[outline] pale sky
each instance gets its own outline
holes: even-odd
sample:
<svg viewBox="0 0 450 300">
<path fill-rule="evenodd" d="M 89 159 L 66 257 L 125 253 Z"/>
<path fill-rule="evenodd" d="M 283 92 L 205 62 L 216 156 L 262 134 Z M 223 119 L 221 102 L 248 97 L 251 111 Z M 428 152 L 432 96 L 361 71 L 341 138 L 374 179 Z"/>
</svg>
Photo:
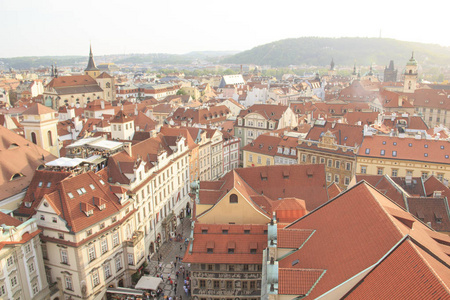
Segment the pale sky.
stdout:
<svg viewBox="0 0 450 300">
<path fill-rule="evenodd" d="M 193 51 L 220 50 L 247 50 L 259 45 L 287 38 L 295 38 L 307 36 L 330 37 L 378 37 L 381 29 L 381 36 L 409 41 L 432 43 L 450 46 L 449 26 L 447 12 L 450 5 L 447 1 L 400 1 L 394 0 L 366 1 L 324 0 L 320 1 L 284 0 L 271 1 L 233 0 L 216 1 L 212 0 L 145 0 L 141 1 L 129 0 L 80 0 L 74 1 L 58 0 L 0 0 L 0 57 L 34 56 L 88 55 L 90 41 L 95 55 L 134 53 L 166 53 L 181 54 Z"/>
</svg>

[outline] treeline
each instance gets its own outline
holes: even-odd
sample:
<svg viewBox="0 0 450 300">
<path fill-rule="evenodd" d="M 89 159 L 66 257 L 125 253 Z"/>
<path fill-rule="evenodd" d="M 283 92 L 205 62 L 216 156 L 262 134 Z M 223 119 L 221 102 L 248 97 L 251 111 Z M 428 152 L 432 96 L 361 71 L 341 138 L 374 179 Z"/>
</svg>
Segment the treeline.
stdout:
<svg viewBox="0 0 450 300">
<path fill-rule="evenodd" d="M 428 44 L 402 41 L 393 39 L 381 38 L 334 38 L 302 37 L 304 38 L 288 39 L 282 40 L 259 46 L 247 51 L 241 52 L 222 60 L 222 63 L 246 64 L 269 65 L 273 67 L 283 67 L 291 65 L 302 65 L 325 66 L 330 64 L 332 57 L 336 65 L 341 65 L 350 66 L 354 64 L 358 66 L 367 66 L 373 63 L 380 65 L 388 65 L 390 60 L 394 60 L 395 64 L 404 66 L 414 50 L 415 57 L 420 64 L 431 66 L 445 66 L 450 65 L 450 48 L 434 44 Z"/>
</svg>

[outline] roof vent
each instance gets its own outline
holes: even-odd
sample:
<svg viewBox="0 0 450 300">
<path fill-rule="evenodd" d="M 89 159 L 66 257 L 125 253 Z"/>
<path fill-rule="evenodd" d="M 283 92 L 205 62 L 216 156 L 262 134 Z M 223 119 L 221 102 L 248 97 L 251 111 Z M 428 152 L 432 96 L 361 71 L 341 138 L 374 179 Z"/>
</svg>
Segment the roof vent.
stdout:
<svg viewBox="0 0 450 300">
<path fill-rule="evenodd" d="M 292 262 L 292 266 L 294 266 L 299 263 L 299 259 L 297 259 Z"/>
</svg>

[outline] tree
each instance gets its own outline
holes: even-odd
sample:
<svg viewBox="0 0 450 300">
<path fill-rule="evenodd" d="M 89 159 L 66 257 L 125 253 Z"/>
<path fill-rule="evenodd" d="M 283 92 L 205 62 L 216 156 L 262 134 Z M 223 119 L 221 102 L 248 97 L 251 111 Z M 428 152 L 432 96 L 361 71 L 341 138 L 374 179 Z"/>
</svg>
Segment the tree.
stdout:
<svg viewBox="0 0 450 300">
<path fill-rule="evenodd" d="M 179 89 L 176 94 L 177 95 L 187 95 L 187 92 L 183 89 Z"/>
</svg>

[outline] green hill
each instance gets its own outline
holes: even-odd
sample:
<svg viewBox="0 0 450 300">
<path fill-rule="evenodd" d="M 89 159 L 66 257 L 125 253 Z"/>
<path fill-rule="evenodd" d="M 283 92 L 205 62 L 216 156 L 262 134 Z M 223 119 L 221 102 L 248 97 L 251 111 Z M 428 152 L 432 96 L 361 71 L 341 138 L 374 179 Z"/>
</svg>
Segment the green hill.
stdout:
<svg viewBox="0 0 450 300">
<path fill-rule="evenodd" d="M 380 65 L 388 65 L 390 60 L 394 60 L 396 65 L 401 65 L 409 59 L 413 50 L 415 54 L 415 57 L 420 64 L 430 66 L 441 66 L 450 65 L 450 47 L 444 47 L 439 45 L 402 41 L 393 39 L 381 38 L 334 38 L 302 37 L 304 38 L 288 39 L 282 40 L 259 46 L 247 51 L 244 51 L 226 58 L 220 62 L 224 63 L 270 65 L 273 67 L 282 67 L 292 65 L 309 65 L 322 66 L 329 65 L 333 57 L 335 65 L 369 65 L 373 63 Z"/>
</svg>

